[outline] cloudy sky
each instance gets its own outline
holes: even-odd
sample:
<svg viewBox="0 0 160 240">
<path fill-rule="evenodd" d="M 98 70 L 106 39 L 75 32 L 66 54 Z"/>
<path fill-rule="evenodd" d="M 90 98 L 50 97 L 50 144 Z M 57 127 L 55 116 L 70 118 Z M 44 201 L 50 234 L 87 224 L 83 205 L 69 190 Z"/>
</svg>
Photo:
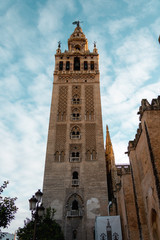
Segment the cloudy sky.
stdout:
<svg viewBox="0 0 160 240">
<path fill-rule="evenodd" d="M 101 89 L 103 120 L 104 132 L 107 123 L 109 128 L 117 163 L 128 163 L 128 158 L 124 153 L 127 149 L 128 141 L 133 140 L 139 123 L 139 118 L 137 114 L 142 98 L 146 98 L 150 101 L 158 96 L 160 91 L 160 78 L 159 74 L 160 64 L 160 47 L 157 40 L 160 33 L 160 0 L 154 0 L 66 0 L 0 0 L 0 7 L 0 110 L 0 147 L 1 151 L 0 158 L 0 185 L 5 179 L 11 182 L 4 194 L 13 197 L 18 197 L 16 204 L 19 210 L 8 231 L 13 233 L 19 226 L 23 226 L 23 220 L 31 215 L 28 209 L 28 199 L 40 188 L 42 188 L 46 147 L 54 67 L 54 57 L 57 47 L 57 43 L 60 39 L 63 52 L 67 47 L 67 40 L 75 28 L 71 23 L 76 20 L 84 21 L 81 25 L 89 43 L 89 49 L 93 51 L 93 42 L 96 41 L 100 57 Z"/>
</svg>

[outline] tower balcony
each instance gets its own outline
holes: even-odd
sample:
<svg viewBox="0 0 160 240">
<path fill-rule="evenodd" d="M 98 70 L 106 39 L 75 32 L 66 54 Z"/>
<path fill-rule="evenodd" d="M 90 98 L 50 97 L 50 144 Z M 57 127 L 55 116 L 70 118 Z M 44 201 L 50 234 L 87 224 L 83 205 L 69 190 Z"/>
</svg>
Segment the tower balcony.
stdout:
<svg viewBox="0 0 160 240">
<path fill-rule="evenodd" d="M 72 186 L 79 186 L 79 180 L 77 179 L 72 179 Z"/>
<path fill-rule="evenodd" d="M 71 139 L 80 139 L 81 136 L 79 135 L 71 135 Z"/>
<path fill-rule="evenodd" d="M 79 157 L 70 157 L 70 162 L 80 162 L 81 160 L 81 158 Z"/>
<path fill-rule="evenodd" d="M 81 115 L 76 116 L 72 115 L 71 116 L 71 120 L 73 121 L 77 121 L 81 120 Z"/>
<path fill-rule="evenodd" d="M 83 215 L 82 216 L 82 211 L 80 210 L 69 210 L 71 211 L 67 211 L 67 217 L 82 217 Z"/>
</svg>

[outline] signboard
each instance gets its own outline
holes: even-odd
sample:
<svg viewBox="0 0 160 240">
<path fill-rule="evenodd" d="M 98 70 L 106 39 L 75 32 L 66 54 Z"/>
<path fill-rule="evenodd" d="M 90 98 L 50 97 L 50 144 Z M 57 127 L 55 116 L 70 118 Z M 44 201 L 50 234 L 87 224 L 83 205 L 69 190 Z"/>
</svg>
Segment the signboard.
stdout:
<svg viewBox="0 0 160 240">
<path fill-rule="evenodd" d="M 120 217 L 121 216 L 98 216 L 97 218 L 96 216 L 95 227 L 95 240 L 122 240 L 121 228 Z"/>
</svg>

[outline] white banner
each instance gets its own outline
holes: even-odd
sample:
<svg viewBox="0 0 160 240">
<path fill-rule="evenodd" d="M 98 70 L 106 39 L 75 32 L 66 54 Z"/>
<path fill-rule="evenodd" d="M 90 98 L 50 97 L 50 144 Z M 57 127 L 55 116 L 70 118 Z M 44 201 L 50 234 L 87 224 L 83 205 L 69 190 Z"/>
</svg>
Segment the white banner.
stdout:
<svg viewBox="0 0 160 240">
<path fill-rule="evenodd" d="M 121 228 L 120 217 L 121 216 L 98 216 L 100 217 L 96 217 L 95 226 L 95 239 L 98 240 L 122 240 Z"/>
</svg>

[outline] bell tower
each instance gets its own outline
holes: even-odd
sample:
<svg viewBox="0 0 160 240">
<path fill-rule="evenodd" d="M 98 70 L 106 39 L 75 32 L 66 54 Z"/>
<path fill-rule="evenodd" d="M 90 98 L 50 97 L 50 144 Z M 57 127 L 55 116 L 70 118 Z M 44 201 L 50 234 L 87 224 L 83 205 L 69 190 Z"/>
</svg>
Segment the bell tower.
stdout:
<svg viewBox="0 0 160 240">
<path fill-rule="evenodd" d="M 44 177 L 43 192 L 44 193 L 43 202 L 45 207 L 51 207 L 56 210 L 55 217 L 56 221 L 61 225 L 66 240 L 94 240 L 94 231 L 95 217 L 107 215 L 108 198 L 106 172 L 105 154 L 104 149 L 101 107 L 100 93 L 99 60 L 98 53 L 95 42 L 92 53 L 88 48 L 88 42 L 77 20 L 75 29 L 68 40 L 68 50 L 62 51 L 59 43 L 55 56 L 55 64 L 53 88 L 48 135 Z"/>
</svg>

